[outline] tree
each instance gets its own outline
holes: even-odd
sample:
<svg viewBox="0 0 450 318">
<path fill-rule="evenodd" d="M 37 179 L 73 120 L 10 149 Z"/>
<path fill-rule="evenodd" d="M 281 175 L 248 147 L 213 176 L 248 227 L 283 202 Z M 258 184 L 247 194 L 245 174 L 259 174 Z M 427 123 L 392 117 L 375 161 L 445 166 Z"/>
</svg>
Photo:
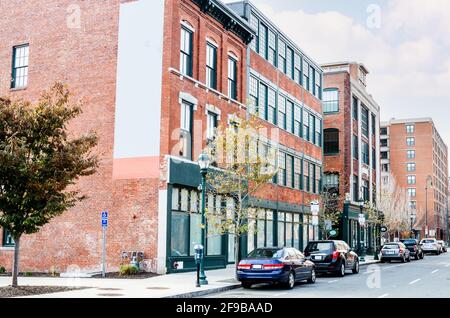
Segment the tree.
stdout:
<svg viewBox="0 0 450 318">
<path fill-rule="evenodd" d="M 235 256 L 236 263 L 240 261 L 239 243 L 240 237 L 248 232 L 248 220 L 254 218 L 254 207 L 251 200 L 267 183 L 273 179 L 277 172 L 276 164 L 277 152 L 276 148 L 261 142 L 261 132 L 263 127 L 258 125 L 258 118 L 249 114 L 249 118 L 240 120 L 227 127 L 219 127 L 215 138 L 208 146 L 208 151 L 217 168 L 210 171 L 207 178 L 208 188 L 208 193 L 219 196 L 228 203 L 227 208 L 213 211 L 207 209 L 208 232 L 217 232 L 221 235 L 230 234 L 234 236 Z"/>
<path fill-rule="evenodd" d="M 330 237 L 329 230 L 333 227 L 337 226 L 340 222 L 342 218 L 342 209 L 340 205 L 341 199 L 342 199 L 337 192 L 327 191 L 323 191 L 321 195 L 322 213 L 319 213 L 319 227 L 322 233 L 322 237 L 327 240 L 331 238 Z"/>
<path fill-rule="evenodd" d="M 54 217 L 60 215 L 84 198 L 74 186 L 79 177 L 91 175 L 95 172 L 98 165 L 98 157 L 92 151 L 97 144 L 97 136 L 93 132 L 77 138 L 70 137 L 67 127 L 70 121 L 81 114 L 81 104 L 72 102 L 70 93 L 64 85 L 57 83 L 49 90 L 44 92 L 36 104 L 22 100 L 17 101 L 6 98 L 0 98 L 0 226 L 9 231 L 15 243 L 13 267 L 12 287 L 18 287 L 17 278 L 19 271 L 19 255 L 21 239 L 24 234 L 32 234 L 37 232 Z"/>
</svg>

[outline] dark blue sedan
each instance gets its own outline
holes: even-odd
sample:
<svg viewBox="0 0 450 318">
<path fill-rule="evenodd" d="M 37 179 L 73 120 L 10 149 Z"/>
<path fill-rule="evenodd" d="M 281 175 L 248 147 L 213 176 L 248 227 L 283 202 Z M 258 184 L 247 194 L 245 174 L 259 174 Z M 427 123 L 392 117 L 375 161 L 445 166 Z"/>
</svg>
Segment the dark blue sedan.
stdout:
<svg viewBox="0 0 450 318">
<path fill-rule="evenodd" d="M 306 259 L 301 252 L 294 248 L 258 248 L 251 252 L 244 260 L 240 261 L 237 267 L 237 278 L 242 284 L 243 288 L 251 288 L 252 284 L 267 283 L 279 283 L 284 284 L 289 290 L 294 287 L 296 282 L 305 281 L 311 284 L 315 283 L 316 277 L 315 267 L 314 263 Z"/>
</svg>

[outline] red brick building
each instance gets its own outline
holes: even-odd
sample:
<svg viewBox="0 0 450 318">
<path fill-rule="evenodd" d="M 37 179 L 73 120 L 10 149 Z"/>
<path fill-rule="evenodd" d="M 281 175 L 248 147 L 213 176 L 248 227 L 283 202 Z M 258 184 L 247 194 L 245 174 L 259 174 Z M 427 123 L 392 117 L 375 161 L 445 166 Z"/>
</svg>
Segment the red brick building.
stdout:
<svg viewBox="0 0 450 318">
<path fill-rule="evenodd" d="M 448 187 L 448 149 L 431 118 L 415 118 L 410 119 L 394 119 L 381 124 L 381 146 L 382 184 L 388 184 L 390 176 L 394 177 L 398 186 L 406 190 L 408 195 L 409 205 L 416 215 L 414 229 L 419 233 L 421 238 L 428 236 L 444 239 L 445 233 L 447 228 L 446 223 Z"/>
<path fill-rule="evenodd" d="M 81 180 L 79 186 L 88 199 L 48 224 L 37 234 L 25 237 L 21 246 L 21 271 L 45 271 L 54 265 L 59 272 L 71 271 L 71 264 L 82 271 L 99 271 L 101 263 L 101 233 L 100 212 L 109 211 L 109 224 L 107 232 L 107 270 L 116 270 L 122 261 L 123 252 L 142 252 L 144 269 L 161 273 L 194 269 L 193 244 L 199 241 L 200 228 L 199 193 L 200 173 L 196 161 L 217 126 L 238 121 L 247 114 L 247 99 L 257 98 L 255 105 L 269 132 L 261 146 L 281 149 L 279 157 L 280 172 L 275 183 L 269 184 L 258 198 L 252 198 L 258 207 L 257 217 L 250 221 L 250 236 L 243 238 L 243 253 L 256 246 L 283 245 L 302 248 L 309 239 L 318 237 L 318 227 L 313 225 L 309 210 L 310 201 L 318 198 L 321 186 L 322 144 L 321 104 L 322 78 L 321 69 L 250 3 L 228 5 L 216 0 L 103 1 L 99 2 L 73 1 L 50 1 L 39 3 L 31 1 L 1 2 L 0 10 L 12 17 L 0 22 L 5 31 L 0 36 L 0 94 L 34 100 L 57 79 L 67 83 L 77 99 L 85 99 L 84 113 L 71 127 L 76 134 L 95 129 L 100 137 L 98 150 L 101 155 L 101 166 L 96 175 Z M 207 238 L 206 268 L 219 268 L 234 261 L 233 240 L 225 235 Z M 13 243 L 6 231 L 2 231 L 3 243 L 0 249 L 0 263 L 10 269 Z M 276 62 L 269 63 L 268 56 L 254 46 L 252 51 L 248 46 L 252 40 L 276 55 Z M 233 205 L 213 197 L 207 197 L 208 208 L 214 209 Z M 263 42 L 262 30 L 265 26 L 272 32 Z M 273 50 L 273 35 L 277 44 Z M 255 97 L 255 80 L 258 92 Z M 142 141 L 143 134 L 149 137 Z"/>
</svg>

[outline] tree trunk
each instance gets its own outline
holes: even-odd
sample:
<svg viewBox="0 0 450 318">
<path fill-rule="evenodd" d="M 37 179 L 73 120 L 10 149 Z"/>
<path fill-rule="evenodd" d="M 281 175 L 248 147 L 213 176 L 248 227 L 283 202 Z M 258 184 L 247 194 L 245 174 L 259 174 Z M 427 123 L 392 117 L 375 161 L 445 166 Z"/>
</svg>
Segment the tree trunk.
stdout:
<svg viewBox="0 0 450 318">
<path fill-rule="evenodd" d="M 12 276 L 12 287 L 18 287 L 18 283 L 19 265 L 19 257 L 20 241 L 20 237 L 16 238 L 14 238 L 15 247 L 14 252 L 13 271 Z"/>
<path fill-rule="evenodd" d="M 234 236 L 235 246 L 235 250 L 234 248 L 235 256 L 235 264 L 236 268 L 235 275 L 236 281 L 237 279 L 237 267 L 240 261 L 240 249 L 239 245 L 240 241 L 240 237 L 237 235 Z"/>
</svg>

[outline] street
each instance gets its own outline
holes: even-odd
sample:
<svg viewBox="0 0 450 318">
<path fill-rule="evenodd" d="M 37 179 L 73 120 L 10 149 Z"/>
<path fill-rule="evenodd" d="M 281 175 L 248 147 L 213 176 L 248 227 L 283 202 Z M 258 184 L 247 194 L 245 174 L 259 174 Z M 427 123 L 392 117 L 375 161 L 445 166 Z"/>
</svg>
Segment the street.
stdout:
<svg viewBox="0 0 450 318">
<path fill-rule="evenodd" d="M 328 275 L 319 277 L 314 285 L 303 283 L 298 284 L 293 290 L 286 290 L 279 286 L 257 285 L 248 290 L 241 288 L 208 296 L 212 298 L 335 298 L 444 298 L 450 297 L 450 253 L 446 253 L 439 256 L 426 255 L 424 259 L 417 261 L 413 260 L 409 263 L 396 262 L 370 265 L 365 267 L 361 267 L 361 272 L 357 275 L 348 274 L 343 278 L 335 277 Z"/>
</svg>

